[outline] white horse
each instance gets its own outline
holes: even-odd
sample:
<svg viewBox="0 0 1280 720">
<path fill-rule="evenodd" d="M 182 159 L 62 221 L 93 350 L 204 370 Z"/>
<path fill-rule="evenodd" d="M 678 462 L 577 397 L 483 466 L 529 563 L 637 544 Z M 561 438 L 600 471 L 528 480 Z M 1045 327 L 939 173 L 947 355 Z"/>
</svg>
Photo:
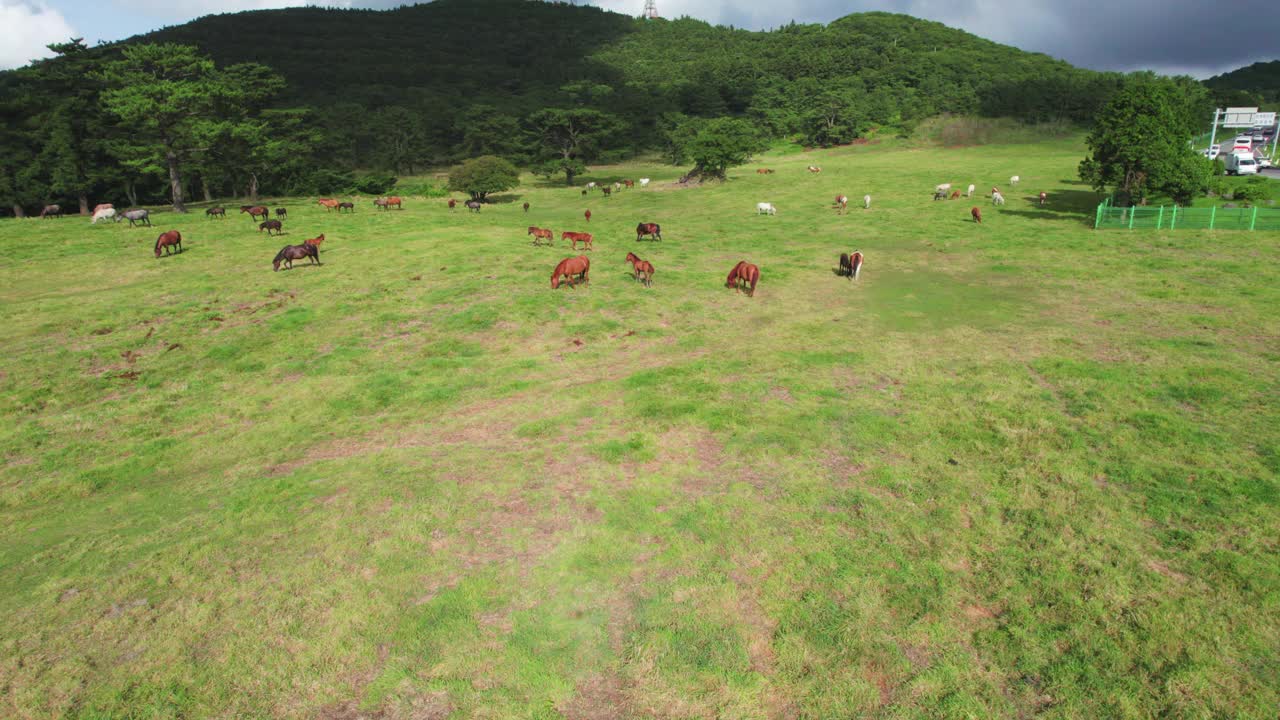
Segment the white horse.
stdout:
<svg viewBox="0 0 1280 720">
<path fill-rule="evenodd" d="M 650 182 L 650 178 L 642 178 L 638 181 L 641 187 L 646 187 Z"/>
<path fill-rule="evenodd" d="M 597 185 L 597 183 L 593 181 L 588 183 L 587 182 L 586 189 L 591 190 L 592 190 L 596 189 Z"/>
<path fill-rule="evenodd" d="M 864 195 L 864 209 L 870 209 L 871 205 L 871 197 L 868 193 L 868 195 Z"/>
<path fill-rule="evenodd" d="M 998 190 L 993 192 L 992 198 L 993 200 L 993 205 L 1005 205 L 1005 198 Z"/>
<path fill-rule="evenodd" d="M 967 193 L 966 197 L 971 198 L 975 190 L 975 184 L 969 184 L 967 189 Z"/>
<path fill-rule="evenodd" d="M 1015 175 L 1010 178 L 1010 185 L 1016 186 L 1020 181 L 1020 176 Z"/>
<path fill-rule="evenodd" d="M 777 210 L 773 204 L 761 202 L 757 204 L 757 214 L 776 215 Z"/>
<path fill-rule="evenodd" d="M 103 220 L 109 219 L 115 221 L 117 220 L 116 215 L 116 209 L 109 207 L 97 210 L 93 215 L 91 222 L 91 224 L 96 224 L 100 219 Z"/>
<path fill-rule="evenodd" d="M 950 191 L 952 187 L 952 183 L 945 183 L 935 186 L 935 194 L 940 193 L 945 193 Z"/>
</svg>

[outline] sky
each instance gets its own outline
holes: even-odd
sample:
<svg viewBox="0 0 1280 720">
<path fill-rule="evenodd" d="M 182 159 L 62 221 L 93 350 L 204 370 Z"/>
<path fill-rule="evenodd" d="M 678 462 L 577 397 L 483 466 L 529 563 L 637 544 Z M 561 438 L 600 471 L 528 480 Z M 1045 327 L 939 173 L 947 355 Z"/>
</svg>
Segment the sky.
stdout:
<svg viewBox="0 0 1280 720">
<path fill-rule="evenodd" d="M 1204 78 L 1258 61 L 1280 59 L 1280 5 L 1273 0 L 1233 0 L 1224 4 L 1196 0 L 854 0 L 657 0 L 658 12 L 665 17 L 689 16 L 715 23 L 751 29 L 770 29 L 793 20 L 800 23 L 827 22 L 857 11 L 882 10 L 938 21 L 995 41 L 1059 58 L 1085 68 L 1126 71 L 1145 69 Z M 179 24 L 204 14 L 308 4 L 348 7 L 388 8 L 408 4 L 409 0 L 91 0 L 0 0 L 0 69 L 12 68 L 48 54 L 45 44 L 83 36 L 89 44 L 120 39 L 168 25 Z M 592 2 L 609 10 L 639 15 L 644 0 L 576 0 L 580 4 Z"/>
</svg>

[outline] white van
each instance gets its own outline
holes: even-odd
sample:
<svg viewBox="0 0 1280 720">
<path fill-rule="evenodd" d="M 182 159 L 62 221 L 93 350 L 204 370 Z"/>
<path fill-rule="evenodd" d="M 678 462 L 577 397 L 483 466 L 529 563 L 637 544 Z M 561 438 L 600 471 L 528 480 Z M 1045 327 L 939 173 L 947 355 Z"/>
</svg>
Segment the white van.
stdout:
<svg viewBox="0 0 1280 720">
<path fill-rule="evenodd" d="M 1252 154 L 1238 153 L 1233 153 L 1226 156 L 1226 166 L 1225 171 L 1227 175 L 1237 175 L 1254 174 L 1258 173 L 1258 165 Z"/>
</svg>

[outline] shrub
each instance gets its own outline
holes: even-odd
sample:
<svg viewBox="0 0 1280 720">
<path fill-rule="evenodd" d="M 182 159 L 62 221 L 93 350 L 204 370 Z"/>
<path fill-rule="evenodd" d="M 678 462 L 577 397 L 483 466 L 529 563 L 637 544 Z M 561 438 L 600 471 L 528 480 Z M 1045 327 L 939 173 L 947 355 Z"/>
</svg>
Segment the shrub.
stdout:
<svg viewBox="0 0 1280 720">
<path fill-rule="evenodd" d="M 354 187 L 358 192 L 373 195 L 383 195 L 390 191 L 397 183 L 397 178 L 392 176 L 371 174 L 362 177 L 357 180 Z"/>
</svg>

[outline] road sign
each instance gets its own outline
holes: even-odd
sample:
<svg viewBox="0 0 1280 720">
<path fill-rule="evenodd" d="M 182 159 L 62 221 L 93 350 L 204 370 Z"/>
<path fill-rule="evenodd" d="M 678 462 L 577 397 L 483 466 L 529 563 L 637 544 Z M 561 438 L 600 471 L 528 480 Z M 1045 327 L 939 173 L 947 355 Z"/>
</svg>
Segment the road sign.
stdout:
<svg viewBox="0 0 1280 720">
<path fill-rule="evenodd" d="M 1275 112 L 1259 112 L 1254 114 L 1252 126 L 1259 127 L 1270 127 L 1276 125 L 1277 113 Z"/>
<path fill-rule="evenodd" d="M 1254 117 L 1258 114 L 1258 107 L 1237 107 L 1233 108 L 1229 107 L 1224 111 L 1222 125 L 1224 127 L 1251 127 L 1255 125 Z M 1274 120 L 1274 114 L 1272 116 Z"/>
</svg>

